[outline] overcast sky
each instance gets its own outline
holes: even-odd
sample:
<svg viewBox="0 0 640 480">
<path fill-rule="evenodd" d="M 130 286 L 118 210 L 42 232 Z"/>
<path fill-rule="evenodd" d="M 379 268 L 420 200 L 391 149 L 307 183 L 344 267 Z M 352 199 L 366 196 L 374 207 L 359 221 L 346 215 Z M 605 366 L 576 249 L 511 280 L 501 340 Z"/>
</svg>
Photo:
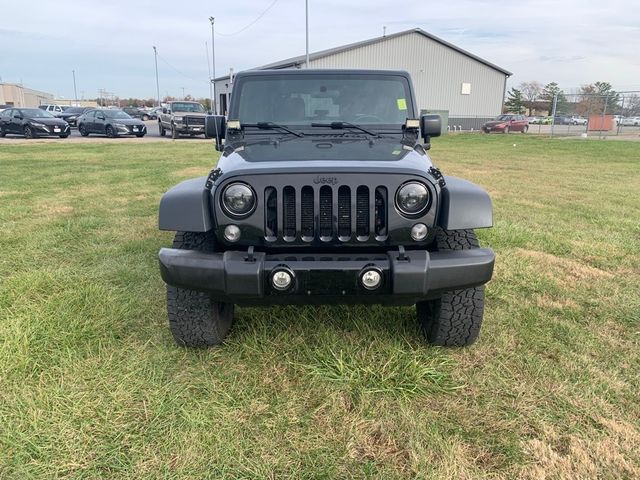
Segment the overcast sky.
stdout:
<svg viewBox="0 0 640 480">
<path fill-rule="evenodd" d="M 238 71 L 305 53 L 304 0 L 240 0 L 148 0 L 123 1 L 31 0 L 27 2 L 0 0 L 0 76 L 2 81 L 17 82 L 67 98 L 73 98 L 72 69 L 76 72 L 78 95 L 94 99 L 102 87 L 121 97 L 156 97 L 153 45 L 158 47 L 161 95 L 181 96 L 183 92 L 200 97 L 208 97 L 206 41 L 211 42 L 209 16 L 216 16 L 216 76 L 228 73 L 230 66 Z M 385 24 L 389 33 L 419 27 L 514 73 L 509 86 L 533 79 L 544 83 L 555 81 L 568 90 L 599 80 L 611 82 L 617 90 L 640 89 L 640 7 L 637 0 L 546 0 L 528 1 L 460 0 L 456 1 L 310 0 L 310 52 L 380 36 Z M 251 26 L 236 34 L 272 4 L 271 8 Z"/>
</svg>

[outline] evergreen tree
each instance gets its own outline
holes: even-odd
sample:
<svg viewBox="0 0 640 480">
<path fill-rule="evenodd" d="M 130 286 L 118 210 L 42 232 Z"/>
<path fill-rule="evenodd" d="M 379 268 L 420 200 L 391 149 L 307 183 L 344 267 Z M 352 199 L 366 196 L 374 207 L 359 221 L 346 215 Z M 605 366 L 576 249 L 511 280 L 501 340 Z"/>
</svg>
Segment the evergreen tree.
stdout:
<svg viewBox="0 0 640 480">
<path fill-rule="evenodd" d="M 520 114 L 524 113 L 525 109 L 524 102 L 524 98 L 521 90 L 517 89 L 514 86 L 508 93 L 507 100 L 505 106 L 508 112 Z"/>
</svg>

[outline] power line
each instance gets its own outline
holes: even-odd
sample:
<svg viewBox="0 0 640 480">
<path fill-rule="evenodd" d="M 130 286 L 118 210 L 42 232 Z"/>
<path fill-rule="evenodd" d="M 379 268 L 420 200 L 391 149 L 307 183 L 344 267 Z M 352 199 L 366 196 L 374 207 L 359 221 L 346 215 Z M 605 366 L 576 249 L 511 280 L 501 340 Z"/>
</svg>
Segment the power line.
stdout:
<svg viewBox="0 0 640 480">
<path fill-rule="evenodd" d="M 191 76 L 186 74 L 175 67 L 165 59 L 158 53 L 157 55 L 163 62 L 177 73 L 183 76 L 184 77 L 194 81 L 200 82 L 203 80 L 199 80 Z"/>
<path fill-rule="evenodd" d="M 222 36 L 233 36 L 243 32 L 252 26 L 260 20 L 279 0 L 273 0 L 273 2 L 253 20 L 242 28 L 232 33 L 224 33 L 217 31 L 216 34 Z"/>
</svg>

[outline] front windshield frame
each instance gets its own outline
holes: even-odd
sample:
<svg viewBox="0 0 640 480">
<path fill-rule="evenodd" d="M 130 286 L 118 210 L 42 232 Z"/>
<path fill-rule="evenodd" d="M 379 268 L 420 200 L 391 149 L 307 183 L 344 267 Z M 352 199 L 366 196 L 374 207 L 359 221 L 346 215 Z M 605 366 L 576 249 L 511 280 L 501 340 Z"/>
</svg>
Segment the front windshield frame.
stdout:
<svg viewBox="0 0 640 480">
<path fill-rule="evenodd" d="M 56 118 L 54 115 L 47 111 L 37 108 L 23 108 L 19 110 L 24 117 L 29 118 Z"/>
<path fill-rule="evenodd" d="M 495 120 L 500 121 L 506 121 L 513 120 L 515 116 L 516 115 L 506 114 L 501 114 L 503 115 L 499 115 Z"/>
<path fill-rule="evenodd" d="M 177 113 L 206 113 L 205 109 L 200 103 L 194 102 L 173 102 L 171 106 L 172 112 Z M 181 109 L 176 107 L 181 105 L 183 106 L 187 105 L 192 106 L 195 108 L 193 109 Z"/>
<path fill-rule="evenodd" d="M 303 72 L 275 74 L 257 74 L 245 75 L 236 78 L 228 119 L 238 119 L 242 125 L 253 124 L 253 122 L 243 122 L 240 112 L 240 101 L 242 90 L 248 82 L 263 81 L 303 80 L 307 79 L 363 81 L 367 80 L 376 81 L 393 81 L 400 82 L 404 91 L 403 97 L 395 100 L 403 100 L 402 104 L 406 106 L 406 112 L 403 116 L 402 120 L 394 123 L 373 123 L 365 121 L 342 120 L 330 118 L 325 119 L 317 118 L 311 118 L 302 122 L 276 122 L 298 131 L 303 130 L 307 133 L 318 134 L 330 134 L 341 135 L 350 130 L 348 126 L 340 130 L 333 130 L 329 127 L 325 128 L 315 128 L 310 125 L 314 123 L 325 123 L 338 122 L 353 123 L 364 127 L 377 133 L 400 133 L 405 123 L 407 118 L 417 118 L 416 107 L 410 80 L 408 76 L 392 72 L 342 72 L 338 71 L 332 72 Z M 270 134 L 268 130 L 259 130 L 251 128 L 251 133 Z M 264 122 L 274 121 L 265 117 Z M 350 131 L 356 134 L 356 129 Z"/>
</svg>

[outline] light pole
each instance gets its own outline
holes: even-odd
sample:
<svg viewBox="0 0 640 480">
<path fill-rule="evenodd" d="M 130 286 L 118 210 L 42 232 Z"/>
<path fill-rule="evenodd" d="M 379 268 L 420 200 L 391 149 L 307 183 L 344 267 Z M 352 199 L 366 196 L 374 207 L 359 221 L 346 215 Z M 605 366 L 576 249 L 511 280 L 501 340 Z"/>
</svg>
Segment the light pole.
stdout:
<svg viewBox="0 0 640 480">
<path fill-rule="evenodd" d="M 75 70 L 72 70 L 74 87 L 74 100 L 77 106 L 78 99 L 76 85 Z"/>
<path fill-rule="evenodd" d="M 216 75 L 215 70 L 215 48 L 214 31 L 215 17 L 209 17 L 211 24 L 211 31 L 212 53 L 212 76 L 211 81 L 213 85 L 213 98 L 212 107 L 214 115 L 217 115 L 217 105 L 216 92 L 215 79 Z"/>
<path fill-rule="evenodd" d="M 306 67 L 308 70 L 309 66 L 309 26 L 308 5 L 308 0 L 305 0 L 305 4 L 306 34 Z"/>
<path fill-rule="evenodd" d="M 161 106 L 160 97 L 159 83 L 158 74 L 157 53 L 157 51 L 156 46 L 153 46 L 155 62 L 156 85 L 157 89 L 157 95 L 158 107 L 160 107 Z"/>
<path fill-rule="evenodd" d="M 208 66 L 210 97 L 210 99 L 209 110 L 213 111 L 213 101 L 214 97 L 213 90 L 213 79 L 211 69 L 211 65 L 208 52 L 208 42 L 205 41 L 205 50 Z"/>
</svg>

